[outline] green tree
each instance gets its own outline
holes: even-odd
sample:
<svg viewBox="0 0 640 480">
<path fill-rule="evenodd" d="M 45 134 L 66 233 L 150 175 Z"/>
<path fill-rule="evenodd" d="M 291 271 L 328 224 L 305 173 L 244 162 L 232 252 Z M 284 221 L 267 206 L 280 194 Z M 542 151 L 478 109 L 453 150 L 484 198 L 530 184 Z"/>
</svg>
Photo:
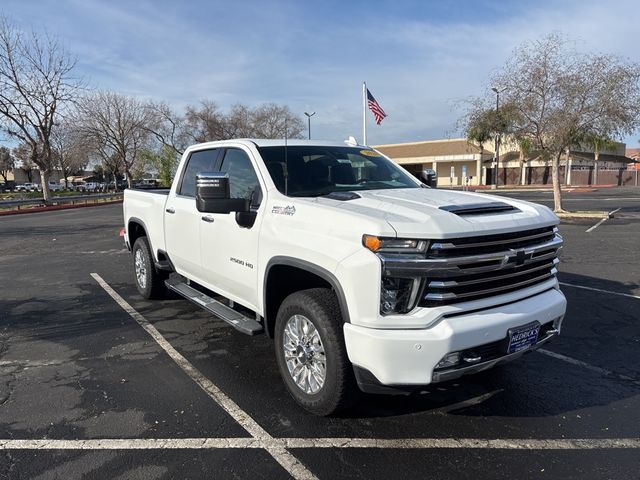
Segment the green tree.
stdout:
<svg viewBox="0 0 640 480">
<path fill-rule="evenodd" d="M 511 138 L 515 141 L 514 134 L 514 126 L 517 122 L 516 119 L 517 111 L 512 104 L 504 104 L 497 109 L 492 106 L 488 106 L 486 102 L 476 99 L 467 113 L 461 120 L 462 127 L 468 141 L 479 145 L 481 156 L 484 152 L 484 144 L 492 140 L 496 144 L 507 138 Z M 493 180 L 497 182 L 498 168 L 494 173 L 495 177 Z"/>
<path fill-rule="evenodd" d="M 591 132 L 589 132 L 578 142 L 587 146 L 594 151 L 594 172 L 593 183 L 597 184 L 598 173 L 599 169 L 599 157 L 601 152 L 614 149 L 619 144 L 610 138 Z"/>
<path fill-rule="evenodd" d="M 15 165 L 15 160 L 11 153 L 10 149 L 4 146 L 0 146 L 0 175 L 3 178 L 5 185 L 8 181 L 8 173 L 14 169 Z"/>
<path fill-rule="evenodd" d="M 174 149 L 167 145 L 163 145 L 158 152 L 148 150 L 142 151 L 140 160 L 145 164 L 151 166 L 158 176 L 161 186 L 170 187 L 178 165 L 179 158 Z"/>
<path fill-rule="evenodd" d="M 519 151 L 519 160 L 521 176 L 521 186 L 526 184 L 525 166 L 526 158 L 531 152 L 533 148 L 532 143 L 530 139 L 526 137 L 521 138 L 517 140 Z"/>
</svg>

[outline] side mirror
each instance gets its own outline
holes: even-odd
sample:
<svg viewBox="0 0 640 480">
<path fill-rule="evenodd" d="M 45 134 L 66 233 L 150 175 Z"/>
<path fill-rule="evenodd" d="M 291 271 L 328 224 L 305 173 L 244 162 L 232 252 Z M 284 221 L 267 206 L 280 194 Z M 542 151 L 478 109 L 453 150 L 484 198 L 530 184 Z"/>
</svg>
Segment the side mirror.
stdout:
<svg viewBox="0 0 640 480">
<path fill-rule="evenodd" d="M 216 213 L 227 214 L 233 212 L 244 212 L 249 211 L 249 200 L 238 198 L 230 198 L 229 177 L 227 173 L 221 172 L 213 172 L 211 173 L 200 173 L 196 175 L 196 204 L 198 211 L 206 213 Z"/>
<path fill-rule="evenodd" d="M 437 188 L 437 175 L 435 171 L 430 169 L 426 169 L 421 172 L 419 176 L 420 181 L 425 185 L 431 188 Z"/>
</svg>

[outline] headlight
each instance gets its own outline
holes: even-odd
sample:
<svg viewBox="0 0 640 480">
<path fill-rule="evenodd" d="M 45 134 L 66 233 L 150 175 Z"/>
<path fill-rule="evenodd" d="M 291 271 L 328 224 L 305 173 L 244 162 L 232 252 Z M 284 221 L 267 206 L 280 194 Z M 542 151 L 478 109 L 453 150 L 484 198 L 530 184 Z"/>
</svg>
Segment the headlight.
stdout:
<svg viewBox="0 0 640 480">
<path fill-rule="evenodd" d="M 426 252 L 428 243 L 426 240 L 406 239 L 391 238 L 379 237 L 365 234 L 362 238 L 362 242 L 364 246 L 373 252 L 378 253 L 422 253 Z"/>
<path fill-rule="evenodd" d="M 381 284 L 380 311 L 383 315 L 398 313 L 403 314 L 409 312 L 415 305 L 417 296 L 419 292 L 421 283 L 420 279 L 415 278 L 382 277 Z"/>
</svg>

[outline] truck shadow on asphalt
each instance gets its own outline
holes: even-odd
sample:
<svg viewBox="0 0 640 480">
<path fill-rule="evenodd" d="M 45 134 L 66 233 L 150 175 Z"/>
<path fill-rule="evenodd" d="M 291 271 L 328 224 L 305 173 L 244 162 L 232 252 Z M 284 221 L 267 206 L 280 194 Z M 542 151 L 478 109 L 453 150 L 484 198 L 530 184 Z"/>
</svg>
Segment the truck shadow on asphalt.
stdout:
<svg viewBox="0 0 640 480">
<path fill-rule="evenodd" d="M 357 407 L 332 420 L 336 422 L 424 413 L 448 417 L 547 417 L 592 407 L 608 406 L 638 395 L 640 390 L 637 384 L 608 377 L 539 353 L 530 353 L 509 364 L 450 382 L 428 386 L 409 396 L 363 395 Z M 58 297 L 45 293 L 25 301 L 0 299 L 0 362 L 13 359 L 71 362 L 118 357 L 138 361 L 142 372 L 150 368 L 149 359 L 158 356 L 170 363 L 134 322 L 93 283 L 74 286 L 81 293 Z M 307 423 L 310 417 L 291 400 L 280 379 L 273 352 L 273 342 L 265 336 L 247 337 L 185 301 L 173 299 L 151 302 L 141 299 L 130 284 L 113 284 L 115 288 L 139 311 L 186 357 L 211 380 L 251 413 L 268 424 L 275 415 Z M 562 335 L 545 348 L 640 380 L 640 360 L 637 347 L 640 328 L 637 323 L 638 300 L 624 297 L 598 297 L 599 293 L 564 287 L 569 304 Z M 98 378 L 90 362 L 82 363 L 81 382 L 75 374 L 68 379 L 68 386 L 80 392 L 84 401 L 73 394 L 73 409 L 95 401 L 95 392 L 83 390 L 83 384 L 100 383 L 105 391 L 110 391 L 109 381 L 120 381 L 119 372 L 113 372 L 109 378 Z M 634 285 L 571 274 L 561 273 L 561 281 L 626 293 L 633 291 Z M 0 390 L 15 381 L 0 374 Z M 151 388 L 138 394 L 153 398 L 160 393 Z M 130 347 L 135 340 L 140 342 L 139 346 Z M 47 387 L 43 386 L 42 394 L 47 395 Z"/>
</svg>

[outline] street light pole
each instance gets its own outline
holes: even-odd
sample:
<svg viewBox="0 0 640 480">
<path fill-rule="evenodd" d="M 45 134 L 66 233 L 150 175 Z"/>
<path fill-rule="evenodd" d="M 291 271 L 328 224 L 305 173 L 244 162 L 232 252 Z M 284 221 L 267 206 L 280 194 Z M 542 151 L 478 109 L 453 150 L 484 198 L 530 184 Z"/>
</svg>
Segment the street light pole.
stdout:
<svg viewBox="0 0 640 480">
<path fill-rule="evenodd" d="M 494 168 L 495 172 L 495 181 L 493 185 L 492 184 L 492 189 L 497 188 L 499 179 L 499 153 L 500 145 L 501 141 L 500 132 L 496 131 L 495 146 L 495 164 Z M 499 95 L 506 90 L 506 87 L 499 89 L 496 87 L 492 87 L 492 91 L 496 92 L 496 121 L 500 120 L 499 119 Z"/>
<path fill-rule="evenodd" d="M 305 112 L 304 113 L 308 118 L 308 138 L 310 141 L 311 137 L 311 117 L 315 115 L 316 113 L 315 111 L 311 113 Z"/>
</svg>

